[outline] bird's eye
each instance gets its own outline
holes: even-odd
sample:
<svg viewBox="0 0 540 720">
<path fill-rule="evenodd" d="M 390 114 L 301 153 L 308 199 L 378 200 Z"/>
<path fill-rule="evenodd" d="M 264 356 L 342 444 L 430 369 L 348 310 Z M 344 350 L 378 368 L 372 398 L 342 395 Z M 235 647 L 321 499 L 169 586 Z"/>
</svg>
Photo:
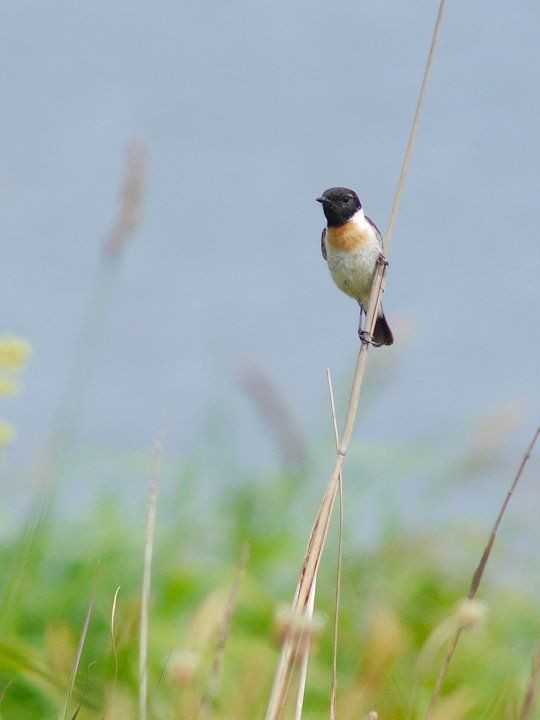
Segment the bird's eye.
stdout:
<svg viewBox="0 0 540 720">
<path fill-rule="evenodd" d="M 351 196 L 349 195 L 347 195 L 343 197 L 344 202 L 348 203 L 351 199 Z"/>
</svg>

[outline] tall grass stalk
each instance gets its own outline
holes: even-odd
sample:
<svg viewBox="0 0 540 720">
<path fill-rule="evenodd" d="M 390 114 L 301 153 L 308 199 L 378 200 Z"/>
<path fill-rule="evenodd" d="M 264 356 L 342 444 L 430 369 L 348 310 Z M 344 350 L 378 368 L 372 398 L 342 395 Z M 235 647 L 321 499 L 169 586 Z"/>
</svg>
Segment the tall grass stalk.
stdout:
<svg viewBox="0 0 540 720">
<path fill-rule="evenodd" d="M 519 482 L 540 434 L 540 426 L 534 434 L 520 464 L 509 489 L 504 499 L 479 563 L 473 575 L 467 596 L 467 601 L 473 601 L 481 582 L 501 523 L 511 498 Z M 433 720 L 435 711 L 443 685 L 462 633 L 468 625 L 462 620 L 458 625 L 452 638 L 450 646 L 439 675 L 426 716 L 426 720 Z"/>
<path fill-rule="evenodd" d="M 303 630 L 306 634 L 304 642 L 305 645 L 302 650 L 302 659 L 295 711 L 295 720 L 301 720 L 302 716 L 309 661 L 309 657 L 311 644 L 311 624 L 313 620 L 314 607 L 315 603 L 317 578 L 315 578 L 310 593 L 306 615 L 307 624 L 307 630 Z"/>
<path fill-rule="evenodd" d="M 341 592 L 342 570 L 343 544 L 344 512 L 343 483 L 343 475 L 341 471 L 338 478 L 339 484 L 339 524 L 338 547 L 338 560 L 337 565 L 334 625 L 332 675 L 330 709 L 330 720 L 335 720 L 336 716 L 337 682 L 337 663 L 339 631 L 339 619 Z M 336 447 L 336 451 L 339 447 L 339 435 L 332 378 L 330 369 L 327 368 L 326 373 L 331 409 L 333 427 Z"/>
<path fill-rule="evenodd" d="M 151 582 L 151 578 L 158 492 L 161 467 L 162 449 L 161 440 L 155 443 L 149 495 L 145 539 L 143 573 L 141 595 L 139 650 L 139 720 L 146 720 L 148 704 L 148 669 L 147 665 L 148 645 L 149 609 Z"/>
<path fill-rule="evenodd" d="M 298 616 L 305 615 L 312 584 L 317 573 L 326 540 L 328 529 L 345 457 L 350 444 L 355 423 L 369 347 L 369 343 L 362 343 L 359 353 L 353 380 L 344 427 L 333 470 L 319 510 L 317 514 L 302 567 L 293 605 L 294 613 Z M 386 234 L 383 243 L 383 253 L 387 256 L 391 243 L 393 230 L 402 195 L 431 73 L 433 60 L 438 42 L 446 0 L 440 0 L 439 8 L 415 113 L 407 145 Z M 278 720 L 283 710 L 298 643 L 294 637 L 288 636 L 284 640 L 280 657 L 266 714 L 266 720 Z M 380 263 L 376 270 L 372 287 L 366 322 L 367 331 L 372 335 L 384 287 L 387 268 L 386 264 Z"/>
</svg>

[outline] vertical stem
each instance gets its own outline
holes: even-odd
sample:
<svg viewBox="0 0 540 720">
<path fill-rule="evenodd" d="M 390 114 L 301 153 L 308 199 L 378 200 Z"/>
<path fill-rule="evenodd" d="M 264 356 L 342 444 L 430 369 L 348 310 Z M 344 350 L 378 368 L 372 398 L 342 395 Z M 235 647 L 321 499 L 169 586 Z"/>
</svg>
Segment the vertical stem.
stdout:
<svg viewBox="0 0 540 720">
<path fill-rule="evenodd" d="M 317 573 L 325 543 L 344 460 L 352 437 L 366 364 L 369 345 L 362 343 L 357 360 L 341 442 L 327 488 L 310 537 L 295 596 L 294 609 L 298 615 L 305 614 L 312 585 Z M 383 243 L 383 253 L 388 253 L 404 184 L 407 174 L 427 90 L 435 52 L 438 43 L 445 4 L 447 0 L 440 0 L 440 4 L 416 109 L 409 137 L 388 226 L 387 233 Z M 283 709 L 289 684 L 296 648 L 292 638 L 285 638 L 266 714 L 266 720 L 279 720 Z M 380 263 L 377 268 L 372 285 L 366 324 L 366 328 L 372 335 L 384 287 L 387 265 Z"/>
<path fill-rule="evenodd" d="M 140 631 L 139 662 L 139 720 L 147 720 L 148 677 L 147 659 L 148 645 L 149 605 L 150 598 L 151 575 L 155 529 L 157 498 L 159 482 L 162 448 L 161 442 L 157 441 L 155 445 L 151 480 L 150 485 L 145 540 L 143 574 L 141 596 Z"/>
<path fill-rule="evenodd" d="M 333 652 L 332 681 L 331 688 L 330 715 L 330 720 L 335 720 L 336 716 L 337 686 L 337 664 L 339 629 L 339 618 L 341 595 L 342 563 L 343 547 L 344 510 L 343 493 L 343 478 L 340 472 L 339 479 L 339 529 L 338 552 L 335 605 Z M 330 369 L 327 368 L 327 378 L 336 448 L 339 449 L 339 437 L 332 379 Z"/>
<path fill-rule="evenodd" d="M 483 577 L 485 569 L 491 553 L 498 530 L 511 498 L 519 482 L 537 441 L 540 436 L 540 426 L 534 434 L 524 455 L 508 491 L 502 504 L 479 563 L 473 575 L 467 596 L 468 600 L 473 600 Z M 460 622 L 455 632 L 449 649 L 438 677 L 436 685 L 426 715 L 426 720 L 433 720 L 434 714 L 446 676 L 457 647 L 460 638 L 465 626 Z"/>
</svg>

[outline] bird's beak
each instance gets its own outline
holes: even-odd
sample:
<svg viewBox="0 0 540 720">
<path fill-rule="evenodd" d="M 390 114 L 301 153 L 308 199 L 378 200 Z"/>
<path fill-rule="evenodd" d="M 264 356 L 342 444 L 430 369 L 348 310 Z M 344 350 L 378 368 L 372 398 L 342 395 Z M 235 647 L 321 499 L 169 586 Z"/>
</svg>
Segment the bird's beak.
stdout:
<svg viewBox="0 0 540 720">
<path fill-rule="evenodd" d="M 325 196 L 321 196 L 317 198 L 316 197 L 316 201 L 322 203 L 328 202 L 328 198 L 323 197 Z"/>
</svg>

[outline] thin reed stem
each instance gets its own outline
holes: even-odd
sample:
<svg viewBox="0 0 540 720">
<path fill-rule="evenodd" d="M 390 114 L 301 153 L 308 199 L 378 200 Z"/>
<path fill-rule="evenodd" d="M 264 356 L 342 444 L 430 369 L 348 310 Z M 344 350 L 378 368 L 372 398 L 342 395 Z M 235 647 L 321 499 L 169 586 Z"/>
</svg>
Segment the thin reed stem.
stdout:
<svg viewBox="0 0 540 720">
<path fill-rule="evenodd" d="M 540 435 L 540 426 L 534 434 L 531 440 L 502 504 L 479 563 L 473 575 L 467 596 L 467 600 L 473 600 L 481 582 L 502 520 L 512 496 L 519 482 L 537 441 Z M 462 633 L 466 626 L 461 621 L 456 629 L 439 675 L 437 681 L 426 716 L 426 720 L 432 720 L 451 662 L 453 658 Z"/>
<path fill-rule="evenodd" d="M 338 551 L 335 604 L 332 677 L 330 709 L 330 720 L 335 720 L 336 714 L 337 684 L 337 663 L 339 628 L 339 619 L 341 595 L 342 567 L 343 545 L 344 512 L 343 489 L 343 478 L 341 472 L 339 478 L 339 528 Z M 332 379 L 330 369 L 327 367 L 327 381 L 331 406 L 332 417 L 336 448 L 336 451 L 339 447 L 339 437 Z"/>
<path fill-rule="evenodd" d="M 296 615 L 301 616 L 305 614 L 312 585 L 316 576 L 324 547 L 345 457 L 351 440 L 356 418 L 360 395 L 367 359 L 369 344 L 362 343 L 359 353 L 353 380 L 344 427 L 333 470 L 311 534 L 296 591 L 293 608 Z M 444 8 L 447 0 L 441 0 L 415 113 L 409 137 L 386 235 L 383 244 L 383 254 L 388 255 L 395 222 L 412 153 L 431 72 L 435 51 L 438 43 Z M 266 720 L 277 720 L 281 715 L 286 697 L 296 650 L 295 638 L 287 637 L 284 642 L 266 714 Z M 367 329 L 372 336 L 384 286 L 387 265 L 381 263 L 377 268 L 372 286 L 366 323 Z"/>
<path fill-rule="evenodd" d="M 174 648 L 170 647 L 169 651 L 166 658 L 161 670 L 153 692 L 149 700 L 148 709 L 148 713 L 150 714 L 153 701 L 159 689 L 167 668 L 170 659 Z"/>
<path fill-rule="evenodd" d="M 94 605 L 97 583 L 99 575 L 99 564 L 94 577 L 91 596 L 84 623 L 80 638 L 74 663 L 67 691 L 59 716 L 59 720 L 67 720 L 71 699 L 80 662 Z"/>
<path fill-rule="evenodd" d="M 148 643 L 149 611 L 152 566 L 158 491 L 161 467 L 162 449 L 162 442 L 158 440 L 155 444 L 149 495 L 145 539 L 143 574 L 141 596 L 139 657 L 139 720 L 146 720 L 148 704 L 148 670 L 147 665 Z"/>
<path fill-rule="evenodd" d="M 309 662 L 309 657 L 311 641 L 311 622 L 313 618 L 317 582 L 315 578 L 310 595 L 308 605 L 306 616 L 308 625 L 307 628 L 307 636 L 305 640 L 305 648 L 302 655 L 302 660 L 295 713 L 295 720 L 302 720 L 303 704 L 307 679 L 307 674 Z"/>
</svg>

